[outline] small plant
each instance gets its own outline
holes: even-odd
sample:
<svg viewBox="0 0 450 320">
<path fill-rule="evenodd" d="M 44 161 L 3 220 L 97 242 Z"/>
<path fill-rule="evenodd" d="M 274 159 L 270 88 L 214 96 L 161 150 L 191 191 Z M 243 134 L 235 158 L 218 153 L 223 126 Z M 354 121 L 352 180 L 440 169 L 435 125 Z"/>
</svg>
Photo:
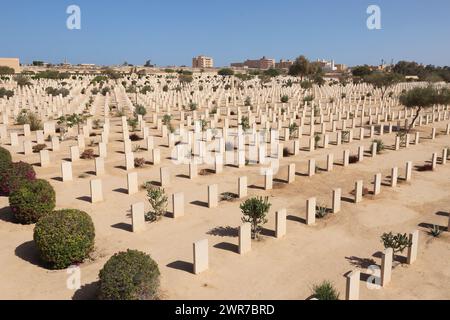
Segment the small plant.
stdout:
<svg viewBox="0 0 450 320">
<path fill-rule="evenodd" d="M 247 96 L 244 102 L 244 105 L 247 106 L 251 106 L 251 98 L 248 96 Z"/>
<path fill-rule="evenodd" d="M 350 155 L 352 156 L 349 156 L 349 163 L 352 164 L 357 163 L 359 160 L 358 156 L 354 155 Z"/>
<path fill-rule="evenodd" d="M 287 95 L 283 95 L 280 100 L 282 103 L 287 103 L 289 100 L 289 96 Z"/>
<path fill-rule="evenodd" d="M 351 131 L 346 130 L 344 131 L 342 131 L 341 139 L 341 143 L 348 142 L 349 142 L 350 132 Z"/>
<path fill-rule="evenodd" d="M 140 141 L 141 139 L 139 135 L 135 133 L 134 133 L 130 135 L 129 138 L 131 141 Z"/>
<path fill-rule="evenodd" d="M 201 131 L 204 132 L 207 128 L 208 123 L 207 122 L 205 119 L 201 119 L 203 120 L 200 120 Z"/>
<path fill-rule="evenodd" d="M 95 130 L 99 129 L 101 128 L 100 123 L 100 119 L 96 119 L 92 121 L 92 126 L 94 129 Z"/>
<path fill-rule="evenodd" d="M 168 198 L 163 188 L 155 187 L 147 183 L 146 190 L 147 188 L 147 194 L 148 200 L 152 208 L 152 210 L 145 215 L 146 221 L 150 221 L 153 222 L 158 220 L 166 213 L 167 209 L 168 202 Z"/>
<path fill-rule="evenodd" d="M 325 281 L 318 285 L 314 285 L 312 289 L 313 297 L 319 300 L 339 300 L 339 293 L 334 287 L 332 283 L 328 281 Z"/>
<path fill-rule="evenodd" d="M 316 217 L 322 219 L 320 218 L 325 218 L 329 213 L 329 212 L 328 208 L 324 205 L 317 205 L 316 208 Z"/>
<path fill-rule="evenodd" d="M 298 125 L 296 123 L 292 123 L 289 127 L 289 132 L 290 138 L 295 138 L 298 134 Z"/>
<path fill-rule="evenodd" d="M 244 115 L 241 119 L 241 123 L 240 124 L 242 127 L 243 131 L 246 131 L 250 129 L 250 127 L 249 118 L 245 116 Z"/>
<path fill-rule="evenodd" d="M 377 154 L 380 154 L 383 150 L 384 152 L 385 146 L 383 140 L 379 139 L 376 139 L 371 142 L 373 143 L 377 143 L 377 146 L 376 150 Z"/>
<path fill-rule="evenodd" d="M 194 111 L 197 110 L 198 107 L 196 103 L 192 102 L 190 102 L 188 106 L 188 107 L 190 111 Z"/>
<path fill-rule="evenodd" d="M 259 234 L 261 230 L 261 226 L 268 222 L 266 216 L 270 209 L 271 205 L 268 200 L 268 196 L 263 199 L 262 197 L 255 197 L 245 201 L 245 202 L 240 205 L 240 208 L 243 214 L 242 222 L 247 223 L 245 222 L 251 223 L 252 235 L 252 239 L 259 239 Z"/>
<path fill-rule="evenodd" d="M 140 145 L 136 144 L 132 146 L 132 151 L 135 152 L 139 152 L 141 148 L 140 149 Z"/>
<path fill-rule="evenodd" d="M 321 140 L 321 135 L 318 133 L 317 132 L 314 136 L 315 148 L 318 148 L 320 140 Z"/>
<path fill-rule="evenodd" d="M 232 201 L 236 199 L 237 197 L 237 195 L 231 192 L 225 192 L 221 194 L 221 201 Z"/>
<path fill-rule="evenodd" d="M 83 159 L 90 160 L 94 159 L 95 157 L 94 150 L 92 149 L 87 149 L 85 150 L 84 150 L 80 157 Z"/>
<path fill-rule="evenodd" d="M 406 142 L 407 132 L 404 130 L 400 130 L 401 131 L 397 132 L 397 135 L 395 136 L 399 137 L 400 141 L 400 146 L 402 147 L 406 147 Z"/>
<path fill-rule="evenodd" d="M 205 176 L 213 174 L 212 173 L 210 170 L 206 169 L 201 169 L 198 174 L 201 176 Z"/>
<path fill-rule="evenodd" d="M 442 230 L 438 225 L 434 225 L 429 228 L 429 234 L 436 238 L 440 237 L 441 233 L 442 235 Z"/>
<path fill-rule="evenodd" d="M 314 100 L 314 96 L 312 95 L 308 95 L 303 98 L 303 102 L 309 103 L 313 101 Z"/>
<path fill-rule="evenodd" d="M 316 117 L 320 115 L 320 108 L 318 106 L 314 106 L 313 112 L 313 116 Z"/>
<path fill-rule="evenodd" d="M 228 151 L 232 151 L 234 150 L 234 146 L 232 142 L 226 142 L 225 145 L 225 150 Z"/>
<path fill-rule="evenodd" d="M 33 153 L 38 153 L 42 150 L 43 150 L 47 147 L 46 144 L 38 144 L 32 147 Z"/>
<path fill-rule="evenodd" d="M 128 119 L 127 124 L 131 127 L 132 131 L 132 132 L 136 131 L 137 127 L 139 123 L 139 120 L 136 118 L 132 118 L 134 119 Z"/>
<path fill-rule="evenodd" d="M 392 248 L 394 253 L 394 254 L 399 252 L 402 253 L 407 248 L 411 247 L 412 243 L 409 239 L 408 235 L 405 233 L 406 234 L 401 234 L 399 233 L 395 235 L 391 232 L 387 233 L 385 233 L 381 236 L 381 240 L 385 248 Z"/>
<path fill-rule="evenodd" d="M 146 162 L 144 158 L 135 158 L 134 161 L 134 166 L 137 168 L 141 168 L 145 166 L 145 162 Z"/>
</svg>

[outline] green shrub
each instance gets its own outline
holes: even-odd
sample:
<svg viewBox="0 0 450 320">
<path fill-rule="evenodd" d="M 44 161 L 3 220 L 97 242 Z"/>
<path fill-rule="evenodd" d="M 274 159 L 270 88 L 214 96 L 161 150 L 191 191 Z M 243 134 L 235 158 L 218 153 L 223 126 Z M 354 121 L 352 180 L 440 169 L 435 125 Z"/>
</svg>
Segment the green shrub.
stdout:
<svg viewBox="0 0 450 320">
<path fill-rule="evenodd" d="M 98 298 L 101 300 L 152 300 L 156 299 L 159 285 L 159 279 L 160 273 L 157 263 L 148 255 L 142 252 L 134 250 L 127 250 L 127 252 L 121 252 L 116 254 L 110 258 L 99 273 L 99 293 Z"/>
<path fill-rule="evenodd" d="M 16 163 L 12 163 L 11 167 L 4 171 L 0 173 L 0 193 L 9 196 L 11 192 L 16 190 L 24 183 L 28 181 L 35 180 L 36 178 L 36 174 L 33 168 L 30 164 L 23 162 L 18 162 Z"/>
<path fill-rule="evenodd" d="M 43 216 L 53 211 L 55 204 L 55 192 L 52 186 L 45 180 L 38 180 L 30 181 L 25 183 L 19 188 L 10 194 L 9 199 L 9 203 L 12 211 L 16 219 L 23 224 L 31 224 L 35 223 Z"/>
<path fill-rule="evenodd" d="M 376 139 L 371 142 L 373 143 L 377 143 L 377 146 L 376 150 L 377 154 L 380 154 L 383 150 L 384 152 L 385 146 L 383 140 L 379 139 Z"/>
<path fill-rule="evenodd" d="M 391 232 L 387 233 L 384 233 L 381 237 L 381 241 L 386 249 L 388 248 L 392 248 L 394 254 L 400 252 L 402 253 L 405 249 L 411 247 L 412 243 L 407 234 L 402 234 L 400 233 L 394 234 Z"/>
<path fill-rule="evenodd" d="M 327 281 L 323 281 L 320 285 L 314 285 L 313 288 L 313 297 L 319 300 L 339 300 L 339 293 L 334 287 L 331 282 Z"/>
<path fill-rule="evenodd" d="M 270 209 L 271 205 L 268 200 L 268 197 L 263 198 L 261 197 L 254 197 L 247 200 L 240 205 L 240 208 L 243 215 L 242 222 L 251 224 L 252 238 L 257 240 L 261 230 L 261 226 L 268 222 L 266 216 Z"/>
<path fill-rule="evenodd" d="M 94 247 L 95 229 L 91 217 L 85 212 L 73 209 L 58 210 L 42 217 L 37 223 L 34 230 L 34 241 L 42 259 L 50 268 L 57 269 L 63 269 L 75 263 L 80 263 L 89 256 Z"/>
<path fill-rule="evenodd" d="M 33 145 L 32 149 L 34 153 L 38 153 L 46 148 L 48 146 L 45 144 L 38 144 L 34 146 Z"/>
<path fill-rule="evenodd" d="M 0 177 L 2 173 L 12 167 L 12 158 L 10 152 L 6 149 L 2 147 L 0 147 Z"/>
</svg>

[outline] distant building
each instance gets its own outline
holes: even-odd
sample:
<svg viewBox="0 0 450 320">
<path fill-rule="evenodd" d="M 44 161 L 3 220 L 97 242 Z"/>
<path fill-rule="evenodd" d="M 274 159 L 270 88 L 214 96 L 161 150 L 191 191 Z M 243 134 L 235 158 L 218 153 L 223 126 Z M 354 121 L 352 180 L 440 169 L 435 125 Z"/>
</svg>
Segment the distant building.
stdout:
<svg viewBox="0 0 450 320">
<path fill-rule="evenodd" d="M 344 72 L 348 70 L 348 67 L 344 64 L 335 64 L 336 71 L 339 72 Z"/>
<path fill-rule="evenodd" d="M 213 68 L 214 66 L 213 58 L 204 56 L 197 56 L 199 57 L 194 57 L 192 60 L 192 67 L 195 68 Z"/>
<path fill-rule="evenodd" d="M 254 69 L 261 69 L 265 70 L 273 68 L 275 68 L 275 60 L 273 59 L 269 59 L 264 56 L 260 59 L 256 60 L 246 60 L 245 62 L 241 63 L 231 63 L 231 67 L 242 68 L 242 67 L 246 67 Z"/>
<path fill-rule="evenodd" d="M 8 67 L 14 69 L 15 74 L 16 73 L 20 73 L 20 62 L 18 58 L 0 58 L 0 66 L 3 66 Z"/>
<path fill-rule="evenodd" d="M 275 67 L 278 69 L 288 69 L 292 66 L 294 62 L 290 60 L 285 60 L 281 59 L 278 63 L 275 64 Z"/>
<path fill-rule="evenodd" d="M 322 60 L 318 59 L 317 61 L 320 65 L 321 66 L 323 71 L 326 72 L 332 72 L 337 71 L 334 60 L 329 61 L 325 60 Z"/>
</svg>

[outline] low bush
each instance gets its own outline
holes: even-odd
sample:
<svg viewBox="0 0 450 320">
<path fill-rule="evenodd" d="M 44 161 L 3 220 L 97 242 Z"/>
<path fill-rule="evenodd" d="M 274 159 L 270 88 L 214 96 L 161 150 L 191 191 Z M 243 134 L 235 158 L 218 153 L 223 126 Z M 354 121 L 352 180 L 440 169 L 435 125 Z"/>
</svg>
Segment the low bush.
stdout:
<svg viewBox="0 0 450 320">
<path fill-rule="evenodd" d="M 3 172 L 11 168 L 12 164 L 12 158 L 10 152 L 6 149 L 2 147 L 0 147 L 0 177 L 2 173 Z"/>
<path fill-rule="evenodd" d="M 16 163 L 12 163 L 11 167 L 0 173 L 0 192 L 5 195 L 9 196 L 11 192 L 16 190 L 24 183 L 28 181 L 36 180 L 36 174 L 33 168 L 30 164 L 23 162 L 18 162 Z"/>
<path fill-rule="evenodd" d="M 144 158 L 135 158 L 134 161 L 134 165 L 136 168 L 140 168 L 144 167 L 145 163 L 146 162 Z"/>
<path fill-rule="evenodd" d="M 42 150 L 43 150 L 47 147 L 46 144 L 38 144 L 34 146 L 33 145 L 32 149 L 34 153 L 38 153 Z"/>
<path fill-rule="evenodd" d="M 52 186 L 45 180 L 39 180 L 30 181 L 23 184 L 16 190 L 9 195 L 9 203 L 12 211 L 16 219 L 23 224 L 31 224 L 35 223 L 43 216 L 53 211 L 55 207 L 55 192 Z"/>
<path fill-rule="evenodd" d="M 83 152 L 80 157 L 83 159 L 87 159 L 91 160 L 95 158 L 94 150 L 92 149 L 87 149 L 84 151 Z"/>
<path fill-rule="evenodd" d="M 327 281 L 323 281 L 320 285 L 314 285 L 313 288 L 313 297 L 319 300 L 339 300 L 339 293 L 334 287 L 331 282 Z"/>
<path fill-rule="evenodd" d="M 125 252 L 120 252 L 114 255 L 108 260 L 99 273 L 99 291 L 98 298 L 101 300 L 153 300 L 157 299 L 158 290 L 160 281 L 160 272 L 157 263 L 148 255 L 142 252 L 135 250 L 128 250 Z"/>
<path fill-rule="evenodd" d="M 34 240 L 42 260 L 52 269 L 63 269 L 73 264 L 83 262 L 89 255 L 94 247 L 95 229 L 91 217 L 86 213 L 82 211 L 70 209 L 56 211 L 42 217 L 37 223 L 34 230 Z"/>
</svg>

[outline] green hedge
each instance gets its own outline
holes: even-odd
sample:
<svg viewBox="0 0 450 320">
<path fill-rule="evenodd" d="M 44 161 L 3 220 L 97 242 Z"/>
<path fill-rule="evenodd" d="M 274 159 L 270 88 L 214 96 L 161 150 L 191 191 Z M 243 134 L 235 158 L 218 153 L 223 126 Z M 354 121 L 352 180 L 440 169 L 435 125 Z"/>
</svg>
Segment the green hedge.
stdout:
<svg viewBox="0 0 450 320">
<path fill-rule="evenodd" d="M 55 192 L 50 183 L 45 180 L 35 180 L 33 181 L 26 182 L 16 190 L 11 193 L 9 197 L 9 204 L 14 215 L 19 222 L 23 224 L 30 224 L 35 223 L 44 215 L 52 212 L 55 207 Z"/>
<path fill-rule="evenodd" d="M 16 190 L 26 182 L 31 181 L 36 179 L 36 174 L 33 168 L 30 164 L 23 162 L 18 162 L 16 163 L 12 163 L 11 167 L 4 171 L 0 173 L 0 193 L 9 196 L 11 192 L 13 192 Z"/>
<path fill-rule="evenodd" d="M 148 255 L 142 252 L 134 250 L 127 250 L 127 252 L 120 252 L 111 257 L 100 272 L 99 275 L 100 280 L 99 297 L 100 300 L 150 300 L 157 299 L 157 294 L 159 286 L 159 279 L 160 273 L 157 263 Z"/>
<path fill-rule="evenodd" d="M 12 164 L 12 158 L 10 152 L 6 149 L 2 147 L 0 147 L 0 175 L 5 171 L 10 168 L 11 168 Z"/>
<path fill-rule="evenodd" d="M 91 217 L 86 213 L 82 211 L 70 209 L 56 211 L 42 217 L 37 223 L 34 230 L 34 240 L 42 260 L 48 264 L 51 269 L 63 269 L 75 263 L 82 263 L 89 255 L 94 247 L 95 229 Z"/>
</svg>

